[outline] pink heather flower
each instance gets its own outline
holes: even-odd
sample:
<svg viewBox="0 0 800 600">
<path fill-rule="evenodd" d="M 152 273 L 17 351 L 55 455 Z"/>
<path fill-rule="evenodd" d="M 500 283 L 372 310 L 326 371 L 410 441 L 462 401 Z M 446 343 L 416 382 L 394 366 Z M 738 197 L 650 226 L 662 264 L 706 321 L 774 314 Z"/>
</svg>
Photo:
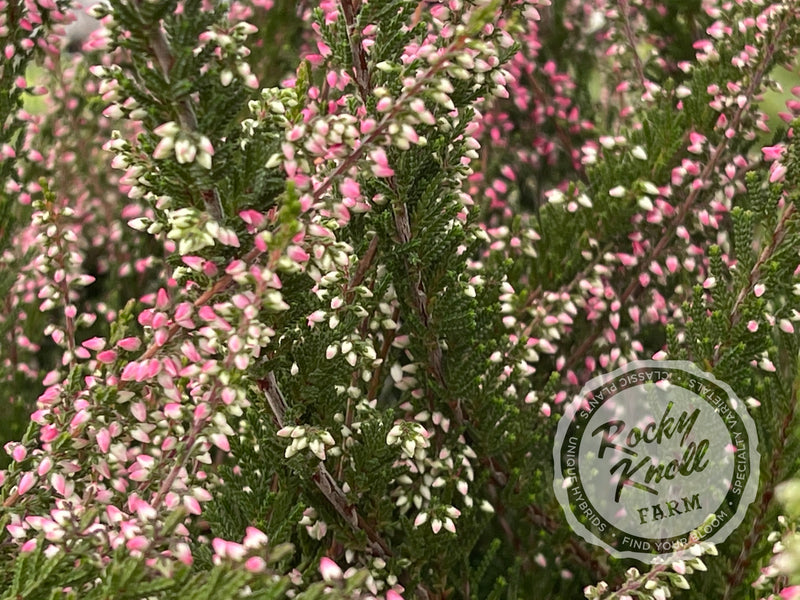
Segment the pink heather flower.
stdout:
<svg viewBox="0 0 800 600">
<path fill-rule="evenodd" d="M 40 463 L 37 469 L 37 473 L 39 476 L 43 476 L 49 472 L 52 467 L 53 463 L 51 457 L 45 457 Z"/>
<path fill-rule="evenodd" d="M 227 387 L 222 390 L 221 394 L 221 398 L 223 402 L 226 406 L 231 405 L 236 399 L 237 394 L 232 388 Z"/>
<path fill-rule="evenodd" d="M 239 213 L 240 218 L 247 224 L 252 226 L 255 228 L 260 228 L 263 223 L 264 223 L 265 219 L 264 215 L 257 211 L 250 209 L 248 210 L 244 210 Z"/>
<path fill-rule="evenodd" d="M 324 322 L 326 315 L 323 310 L 317 310 L 307 316 L 307 327 L 313 327 L 317 323 Z"/>
<path fill-rule="evenodd" d="M 378 102 L 375 109 L 379 112 L 388 112 L 391 108 L 393 103 L 391 98 L 387 97 L 382 97 Z"/>
<path fill-rule="evenodd" d="M 779 594 L 782 600 L 800 600 L 800 585 L 797 585 L 788 587 L 782 589 Z"/>
<path fill-rule="evenodd" d="M 179 419 L 182 415 L 182 405 L 176 402 L 171 402 L 166 404 L 163 411 L 165 416 L 171 419 Z"/>
<path fill-rule="evenodd" d="M 230 541 L 223 540 L 219 538 L 214 538 L 212 545 L 217 555 L 221 558 L 229 558 L 235 561 L 241 560 L 246 554 L 246 549 L 240 544 Z"/>
<path fill-rule="evenodd" d="M 66 497 L 71 490 L 72 486 L 68 486 L 66 479 L 62 474 L 58 473 L 54 473 L 50 478 L 50 482 L 53 488 L 57 493 L 63 497 Z"/>
<path fill-rule="evenodd" d="M 11 454 L 14 461 L 19 462 L 23 461 L 27 455 L 27 449 L 21 445 L 17 445 L 13 450 Z"/>
<path fill-rule="evenodd" d="M 361 121 L 360 126 L 360 130 L 361 134 L 368 134 L 374 130 L 377 125 L 376 120 L 368 118 Z"/>
<path fill-rule="evenodd" d="M 327 582 L 330 582 L 343 579 L 343 571 L 334 561 L 327 557 L 321 557 L 319 569 L 323 579 Z"/>
<path fill-rule="evenodd" d="M 695 154 L 699 154 L 703 152 L 703 145 L 708 140 L 705 136 L 699 133 L 693 131 L 689 133 L 690 142 L 690 146 L 686 149 L 690 152 Z"/>
<path fill-rule="evenodd" d="M 756 284 L 753 289 L 756 297 L 760 297 L 764 294 L 766 290 L 766 286 L 763 284 Z"/>
<path fill-rule="evenodd" d="M 372 151 L 369 156 L 375 164 L 372 167 L 373 174 L 377 177 L 390 177 L 394 175 L 394 171 L 390 167 L 388 163 L 388 159 L 385 152 L 381 147 Z"/>
<path fill-rule="evenodd" d="M 211 409 L 207 403 L 202 403 L 197 405 L 194 411 L 193 415 L 195 422 L 199 421 L 204 420 L 209 417 L 211 413 Z"/>
<path fill-rule="evenodd" d="M 294 142 L 300 139 L 305 133 L 305 126 L 301 124 L 302 125 L 297 125 L 287 132 L 286 139 L 291 142 Z"/>
<path fill-rule="evenodd" d="M 786 166 L 780 163 L 774 163 L 770 170 L 769 182 L 774 183 L 779 182 L 784 180 L 787 170 Z"/>
<path fill-rule="evenodd" d="M 287 249 L 287 254 L 290 259 L 295 262 L 299 263 L 303 263 L 308 261 L 310 257 L 308 253 L 299 246 L 295 245 L 290 245 Z"/>
<path fill-rule="evenodd" d="M 354 180 L 350 178 L 345 178 L 345 179 L 340 186 L 340 191 L 342 195 L 346 198 L 356 199 L 360 197 L 361 193 L 360 189 L 360 185 Z"/>
<path fill-rule="evenodd" d="M 17 492 L 20 496 L 23 495 L 31 489 L 36 482 L 37 478 L 34 474 L 30 472 L 26 472 L 22 477 L 18 486 Z"/>
<path fill-rule="evenodd" d="M 121 340 L 116 344 L 124 350 L 129 351 L 135 351 L 139 349 L 141 345 L 141 340 L 137 338 L 133 337 L 129 337 Z"/>
<path fill-rule="evenodd" d="M 183 497 L 183 504 L 189 514 L 200 515 L 202 511 L 200 504 L 196 498 L 187 495 Z"/>
<path fill-rule="evenodd" d="M 126 542 L 126 546 L 129 550 L 134 551 L 143 551 L 148 547 L 149 543 L 146 537 L 139 535 L 130 539 Z"/>
<path fill-rule="evenodd" d="M 193 559 L 190 548 L 187 543 L 180 543 L 176 544 L 175 554 L 180 562 L 188 566 L 192 565 Z"/>
<path fill-rule="evenodd" d="M 117 353 L 113 350 L 106 350 L 97 354 L 97 359 L 100 363 L 107 364 L 113 363 L 117 357 Z"/>
<path fill-rule="evenodd" d="M 191 315 L 193 311 L 193 305 L 189 302 L 182 302 L 177 306 L 175 310 L 174 319 L 177 323 L 185 320 Z"/>
<path fill-rule="evenodd" d="M 40 438 L 43 442 L 47 443 L 53 441 L 58 435 L 58 430 L 54 424 L 50 424 L 45 426 L 41 429 Z"/>
<path fill-rule="evenodd" d="M 248 559 L 245 563 L 245 568 L 250 571 L 256 573 L 263 572 L 266 567 L 266 563 L 264 559 L 257 556 L 253 556 Z"/>
<path fill-rule="evenodd" d="M 96 436 L 96 440 L 99 448 L 103 454 L 106 454 L 109 450 L 111 438 L 110 434 L 107 428 L 102 428 L 97 432 Z"/>
<path fill-rule="evenodd" d="M 222 450 L 226 452 L 230 452 L 230 447 L 229 442 L 227 438 L 224 434 L 220 433 L 215 433 L 210 436 L 210 439 L 213 444 Z"/>
<path fill-rule="evenodd" d="M 234 231 L 230 229 L 226 228 L 220 228 L 216 236 L 219 241 L 223 244 L 229 246 L 239 248 L 240 244 L 238 237 Z"/>
<path fill-rule="evenodd" d="M 393 590 L 389 590 L 386 595 L 386 600 L 403 600 L 403 598 L 400 594 Z"/>
<path fill-rule="evenodd" d="M 246 528 L 246 535 L 243 543 L 246 548 L 251 549 L 257 549 L 264 546 L 268 543 L 268 539 L 267 535 L 255 527 L 250 526 Z"/>
<path fill-rule="evenodd" d="M 772 161 L 780 159 L 785 150 L 785 147 L 781 145 L 777 145 L 775 146 L 763 147 L 762 152 L 766 161 Z"/>
<path fill-rule="evenodd" d="M 105 346 L 106 343 L 104 339 L 99 337 L 94 337 L 89 339 L 88 339 L 82 343 L 82 346 L 88 349 L 96 352 L 102 350 Z"/>
</svg>

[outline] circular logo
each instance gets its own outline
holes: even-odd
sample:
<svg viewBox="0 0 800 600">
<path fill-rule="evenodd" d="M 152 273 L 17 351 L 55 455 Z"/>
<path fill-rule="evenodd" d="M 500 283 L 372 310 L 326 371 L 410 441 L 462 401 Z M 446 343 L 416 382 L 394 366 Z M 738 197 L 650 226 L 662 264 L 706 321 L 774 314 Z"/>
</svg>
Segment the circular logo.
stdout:
<svg viewBox="0 0 800 600">
<path fill-rule="evenodd" d="M 572 528 L 588 542 L 602 547 L 617 558 L 634 558 L 650 563 L 684 559 L 692 539 L 721 543 L 740 524 L 758 489 L 759 469 L 756 428 L 743 403 L 727 385 L 687 361 L 637 361 L 588 382 L 560 419 L 553 453 L 555 470 L 554 490 Z"/>
</svg>

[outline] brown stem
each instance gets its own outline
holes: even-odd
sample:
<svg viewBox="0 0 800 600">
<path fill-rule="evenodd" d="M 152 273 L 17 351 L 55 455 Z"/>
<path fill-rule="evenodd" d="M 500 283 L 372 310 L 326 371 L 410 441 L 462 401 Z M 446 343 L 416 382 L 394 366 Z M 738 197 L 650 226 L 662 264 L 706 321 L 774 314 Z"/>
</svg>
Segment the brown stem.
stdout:
<svg viewBox="0 0 800 600">
<path fill-rule="evenodd" d="M 347 34 L 353 61 L 354 78 L 365 106 L 372 90 L 366 55 L 360 41 L 360 36 L 355 27 L 355 21 L 358 8 L 354 4 L 353 0 L 339 0 L 347 27 Z"/>
<path fill-rule="evenodd" d="M 376 255 L 379 241 L 379 237 L 376 233 L 371 240 L 367 250 L 363 258 L 359 260 L 358 267 L 348 283 L 345 295 L 345 299 L 348 303 L 352 301 L 354 292 L 354 288 L 362 284 L 367 272 L 371 266 Z"/>
<path fill-rule="evenodd" d="M 348 501 L 345 493 L 327 469 L 323 462 L 319 462 L 312 477 L 316 486 L 334 509 L 354 531 L 365 533 L 369 542 L 370 551 L 373 555 L 386 558 L 392 555 L 390 548 L 371 524 L 364 519 Z M 265 378 L 259 381 L 259 387 L 263 392 L 277 425 L 281 428 L 285 426 L 285 414 L 288 409 L 287 403 L 277 383 L 274 372 L 269 372 Z"/>
<path fill-rule="evenodd" d="M 631 10 L 629 5 L 628 0 L 619 0 L 620 7 L 620 11 L 623 21 L 623 30 L 628 44 L 633 55 L 634 64 L 640 83 L 645 91 L 647 91 L 647 80 L 644 74 L 643 66 L 638 52 L 636 40 L 631 26 L 630 15 Z"/>
</svg>

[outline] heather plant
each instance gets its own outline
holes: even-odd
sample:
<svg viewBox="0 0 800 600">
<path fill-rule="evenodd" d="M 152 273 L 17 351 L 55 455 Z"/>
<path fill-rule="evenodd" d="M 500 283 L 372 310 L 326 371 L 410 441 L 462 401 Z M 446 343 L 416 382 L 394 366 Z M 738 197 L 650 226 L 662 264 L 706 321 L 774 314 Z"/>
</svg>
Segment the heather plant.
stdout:
<svg viewBox="0 0 800 600">
<path fill-rule="evenodd" d="M 800 9 L 794 1 L 658 2 L 325 0 L 321 2 L 172 0 L 104 2 L 89 11 L 100 23 L 79 48 L 67 42 L 64 27 L 74 16 L 63 0 L 0 0 L 0 177 L 2 432 L 7 458 L 0 480 L 0 598 L 670 598 L 792 598 L 798 595 L 796 398 L 799 382 L 800 225 L 798 215 L 800 87 L 784 93 L 774 74 L 793 67 L 800 36 Z M 689 360 L 734 388 L 757 425 L 761 461 L 759 492 L 740 526 L 721 545 L 691 540 L 684 560 L 652 565 L 612 558 L 571 531 L 553 492 L 553 439 L 566 405 L 594 375 L 647 358 Z M 786 108 L 770 119 L 761 104 L 767 90 L 784 94 Z"/>
</svg>

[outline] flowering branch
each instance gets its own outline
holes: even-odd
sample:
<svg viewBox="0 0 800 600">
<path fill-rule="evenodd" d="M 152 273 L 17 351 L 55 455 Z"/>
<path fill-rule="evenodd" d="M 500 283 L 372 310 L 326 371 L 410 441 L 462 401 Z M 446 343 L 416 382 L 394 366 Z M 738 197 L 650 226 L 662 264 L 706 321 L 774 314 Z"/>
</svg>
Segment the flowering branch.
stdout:
<svg viewBox="0 0 800 600">
<path fill-rule="evenodd" d="M 375 556 L 386 558 L 392 554 L 386 542 L 382 539 L 373 526 L 366 521 L 348 501 L 346 495 L 337 482 L 329 472 L 323 462 L 319 462 L 316 467 L 312 478 L 316 486 L 330 504 L 352 529 L 357 532 L 364 532 L 370 542 L 370 553 Z M 259 387 L 263 392 L 278 427 L 282 429 L 286 426 L 285 415 L 288 405 L 277 383 L 274 373 L 270 371 L 266 377 L 259 382 Z"/>
<path fill-rule="evenodd" d="M 160 26 L 156 25 L 151 29 L 149 40 L 152 53 L 156 59 L 165 80 L 169 84 L 173 60 L 169 46 L 163 30 Z M 223 222 L 224 212 L 219 193 L 216 187 L 202 192 L 204 206 L 207 213 L 218 222 Z M 198 122 L 190 100 L 188 97 L 178 101 L 178 111 L 180 124 L 186 130 L 192 132 L 198 132 Z"/>
</svg>

